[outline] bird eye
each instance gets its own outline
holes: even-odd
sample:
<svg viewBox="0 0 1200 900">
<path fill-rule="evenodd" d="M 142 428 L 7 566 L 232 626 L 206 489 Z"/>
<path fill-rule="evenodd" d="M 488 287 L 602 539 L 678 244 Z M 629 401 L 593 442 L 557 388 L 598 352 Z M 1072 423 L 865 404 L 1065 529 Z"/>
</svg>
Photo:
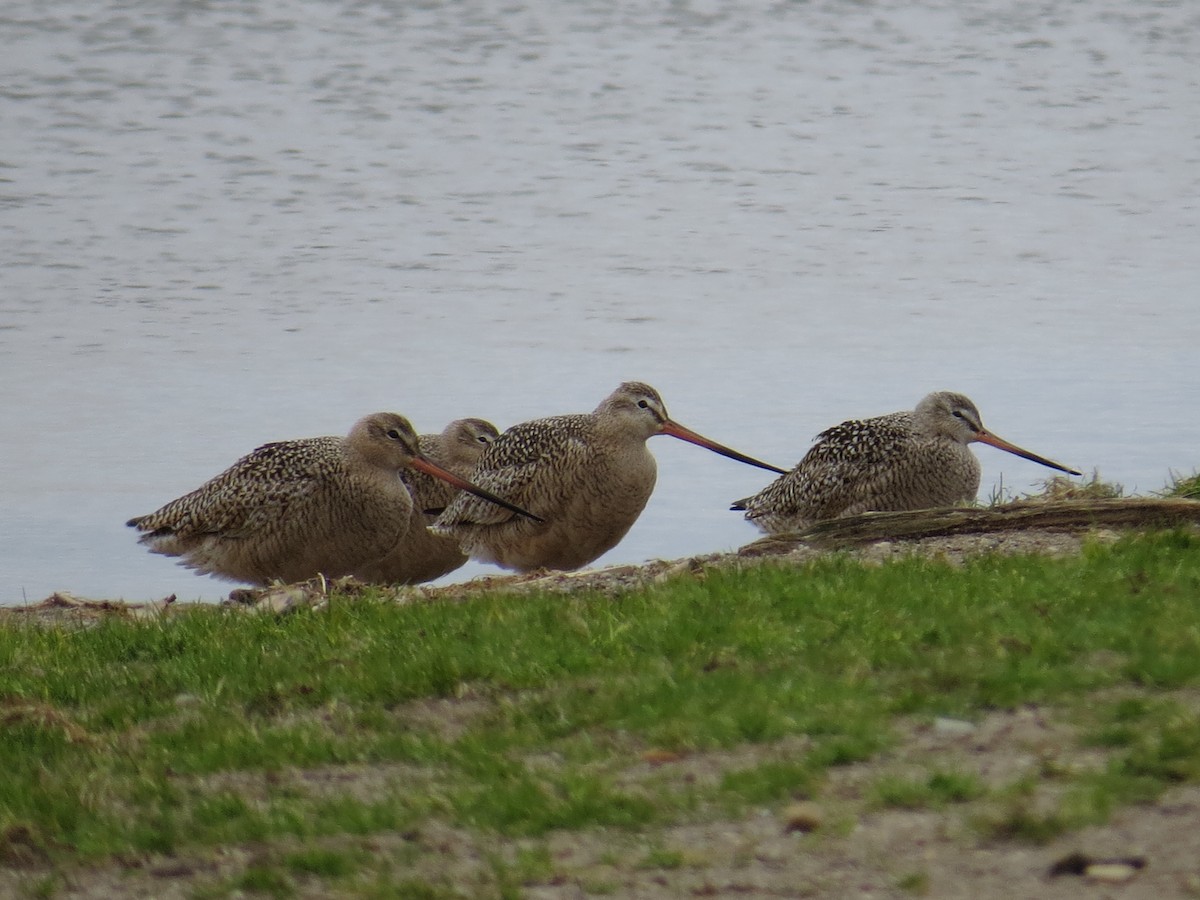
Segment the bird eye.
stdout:
<svg viewBox="0 0 1200 900">
<path fill-rule="evenodd" d="M 960 419 L 964 418 L 962 411 L 958 410 L 954 410 L 952 414 L 955 417 Z"/>
<path fill-rule="evenodd" d="M 637 404 L 639 408 L 645 409 L 649 408 L 649 404 L 647 400 L 643 399 L 639 400 Z"/>
<path fill-rule="evenodd" d="M 398 429 L 393 428 L 386 431 L 386 436 L 390 439 L 397 441 L 402 441 L 402 437 Z"/>
</svg>

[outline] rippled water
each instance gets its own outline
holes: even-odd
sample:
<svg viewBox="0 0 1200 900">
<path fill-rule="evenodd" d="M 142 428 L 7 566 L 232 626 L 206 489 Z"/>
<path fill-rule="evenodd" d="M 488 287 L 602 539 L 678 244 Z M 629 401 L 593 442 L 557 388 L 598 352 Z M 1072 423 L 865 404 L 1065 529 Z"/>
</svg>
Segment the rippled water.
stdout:
<svg viewBox="0 0 1200 900">
<path fill-rule="evenodd" d="M 958 388 L 976 399 L 990 428 L 1013 441 L 1147 493 L 1200 466 L 1200 234 L 1200 8 L 1189 1 L 1004 3 L 921 0 L 760 3 L 380 3 L 11 2 L 0 13 L 0 604 L 36 600 L 58 588 L 92 596 L 218 598 L 230 588 L 146 553 L 122 523 L 192 488 L 265 440 L 342 432 L 363 412 L 395 408 L 426 432 L 468 414 L 505 426 L 540 415 L 589 410 L 622 379 L 657 385 L 678 421 L 775 464 L 792 465 L 818 430 L 843 419 L 910 407 L 929 389 Z M 755 536 L 725 505 L 765 484 L 765 474 L 665 438 L 655 440 L 660 486 L 635 530 L 602 563 L 734 548 Z M 998 484 L 1020 493 L 1046 474 L 1036 466 L 981 447 L 985 496 Z"/>
</svg>

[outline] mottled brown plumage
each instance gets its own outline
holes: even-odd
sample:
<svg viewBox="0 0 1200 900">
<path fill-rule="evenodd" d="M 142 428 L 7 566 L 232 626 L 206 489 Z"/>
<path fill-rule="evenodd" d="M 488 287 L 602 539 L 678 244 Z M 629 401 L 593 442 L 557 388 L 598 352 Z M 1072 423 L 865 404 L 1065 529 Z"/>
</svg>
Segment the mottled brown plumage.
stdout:
<svg viewBox="0 0 1200 900">
<path fill-rule="evenodd" d="M 770 534 L 799 529 L 818 521 L 873 511 L 899 511 L 954 505 L 975 500 L 981 477 L 980 464 L 967 445 L 972 442 L 983 442 L 1047 466 L 1076 475 L 1081 474 L 1009 443 L 986 431 L 974 403 L 960 393 L 936 392 L 925 396 L 915 409 L 863 420 L 849 420 L 824 431 L 794 469 L 757 494 L 734 503 L 731 508 L 745 511 L 745 518 Z"/>
<path fill-rule="evenodd" d="M 355 576 L 364 581 L 389 584 L 415 584 L 433 580 L 462 566 L 468 560 L 455 539 L 434 533 L 428 527 L 459 492 L 457 488 L 417 470 L 406 468 L 400 474 L 413 500 L 409 526 L 394 548 L 382 558 L 355 571 Z M 490 422 L 475 418 L 454 420 L 439 434 L 420 436 L 419 445 L 422 455 L 461 477 L 467 478 L 486 447 L 498 437 L 499 432 Z"/>
<path fill-rule="evenodd" d="M 485 451 L 470 476 L 476 482 L 508 497 L 544 517 L 544 523 L 524 522 L 460 494 L 438 519 L 434 531 L 455 537 L 471 558 L 522 571 L 544 568 L 571 570 L 588 564 L 616 545 L 635 522 L 648 501 L 656 480 L 656 463 L 645 442 L 655 434 L 666 434 L 697 444 L 734 459 L 779 472 L 783 471 L 726 448 L 671 421 L 659 394 L 646 384 L 631 382 L 623 384 L 590 414 L 564 415 L 525 422 L 508 429 Z"/>
<path fill-rule="evenodd" d="M 142 532 L 140 541 L 156 553 L 181 557 L 181 563 L 204 573 L 236 581 L 265 585 L 273 580 L 296 581 L 319 575 L 339 577 L 391 550 L 409 526 L 412 498 L 398 474 L 403 467 L 413 466 L 468 490 L 481 490 L 421 457 L 416 434 L 407 419 L 394 413 L 377 413 L 359 420 L 346 437 L 322 437 L 269 443 L 257 449 L 205 484 L 148 515 L 134 518 L 126 523 Z M 497 497 L 480 492 L 491 500 L 526 514 Z"/>
</svg>

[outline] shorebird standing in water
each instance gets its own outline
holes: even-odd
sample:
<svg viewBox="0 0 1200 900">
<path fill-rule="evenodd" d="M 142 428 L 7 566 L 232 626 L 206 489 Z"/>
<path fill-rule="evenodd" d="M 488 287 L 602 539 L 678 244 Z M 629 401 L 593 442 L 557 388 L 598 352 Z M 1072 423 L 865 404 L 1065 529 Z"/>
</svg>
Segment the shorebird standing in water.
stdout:
<svg viewBox="0 0 1200 900">
<path fill-rule="evenodd" d="M 409 527 L 413 499 L 398 473 L 405 467 L 413 467 L 500 506 L 515 515 L 531 515 L 429 461 L 420 452 L 416 433 L 407 419 L 395 413 L 376 413 L 359 420 L 347 436 L 293 440 L 264 444 L 197 489 L 144 516 L 133 518 L 126 523 L 143 533 L 139 540 L 154 552 L 182 558 L 181 563 L 203 573 L 237 581 L 266 585 L 275 579 L 292 582 L 316 576 L 341 577 L 391 551 Z"/>
<path fill-rule="evenodd" d="M 1081 473 L 1013 445 L 984 429 L 977 407 L 963 394 L 938 391 L 925 396 L 913 411 L 905 411 L 863 420 L 849 420 L 822 432 L 798 465 L 757 494 L 734 503 L 731 509 L 745 512 L 745 518 L 769 534 L 802 529 L 817 521 L 875 511 L 903 511 L 974 502 L 981 479 L 980 463 L 967 445 L 973 442 L 983 443 L 1072 475 Z"/>
<path fill-rule="evenodd" d="M 645 442 L 654 435 L 666 434 L 701 446 L 732 459 L 780 473 L 786 471 L 733 451 L 670 420 L 659 393 L 645 383 L 625 382 L 590 414 L 565 415 L 524 422 L 505 431 L 483 454 L 470 477 L 481 486 L 501 494 L 538 513 L 545 521 L 524 520 L 461 493 L 439 518 L 433 530 L 455 537 L 469 557 L 520 571 L 542 568 L 569 570 L 585 566 L 619 543 L 646 506 L 656 481 L 656 463 Z"/>
<path fill-rule="evenodd" d="M 458 487 L 411 467 L 400 470 L 400 476 L 407 486 L 412 499 L 409 529 L 387 555 L 355 571 L 355 578 L 369 582 L 391 584 L 417 584 L 441 577 L 465 564 L 467 557 L 453 538 L 433 533 L 429 527 L 459 492 Z M 486 447 L 495 441 L 499 433 L 494 424 L 478 418 L 452 420 L 440 434 L 420 435 L 419 448 L 424 457 L 463 478 L 467 478 Z"/>
</svg>

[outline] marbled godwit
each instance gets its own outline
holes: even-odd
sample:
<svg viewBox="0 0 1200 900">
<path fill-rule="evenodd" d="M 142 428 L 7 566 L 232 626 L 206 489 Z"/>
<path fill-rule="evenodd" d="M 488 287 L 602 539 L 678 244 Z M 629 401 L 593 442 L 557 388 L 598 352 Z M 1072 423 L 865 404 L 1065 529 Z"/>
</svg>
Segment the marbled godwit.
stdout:
<svg viewBox="0 0 1200 900">
<path fill-rule="evenodd" d="M 936 391 L 924 397 L 913 411 L 904 411 L 868 419 L 847 421 L 822 432 L 798 465 L 757 494 L 734 503 L 730 509 L 746 511 L 744 517 L 768 533 L 798 530 L 818 521 L 873 511 L 900 511 L 935 507 L 974 501 L 980 482 L 981 466 L 967 444 L 981 442 L 1069 474 L 1082 474 L 1009 443 L 984 429 L 977 407 L 963 394 Z"/>
<path fill-rule="evenodd" d="M 408 419 L 393 413 L 377 413 L 359 420 L 346 437 L 321 437 L 264 444 L 200 487 L 147 515 L 131 519 L 127 524 L 143 532 L 139 540 L 154 552 L 182 557 L 182 563 L 203 573 L 263 585 L 273 580 L 296 581 L 320 575 L 339 577 L 391 550 L 409 526 L 412 498 L 397 473 L 404 467 L 416 468 L 522 515 L 530 515 L 425 459 L 418 449 L 418 439 Z"/>
<path fill-rule="evenodd" d="M 468 560 L 455 539 L 434 533 L 428 528 L 458 492 L 457 488 L 418 470 L 406 467 L 400 474 L 413 499 L 409 528 L 392 551 L 382 558 L 355 571 L 353 575 L 363 581 L 392 584 L 417 584 L 435 579 L 460 567 Z M 494 442 L 499 433 L 494 425 L 482 419 L 468 418 L 452 421 L 440 434 L 419 436 L 419 448 L 423 456 L 462 478 L 467 478 L 486 446 Z"/>
<path fill-rule="evenodd" d="M 440 516 L 433 530 L 456 537 L 469 557 L 520 571 L 542 568 L 573 570 L 589 563 L 617 544 L 632 526 L 649 499 L 656 480 L 656 463 L 645 443 L 652 435 L 665 434 L 702 446 L 727 457 L 776 472 L 784 471 L 722 446 L 670 420 L 658 392 L 643 383 L 624 383 L 590 414 L 567 415 L 534 420 L 510 428 L 485 450 L 471 477 L 475 482 L 540 512 L 545 522 L 522 521 L 460 494 Z"/>
</svg>

